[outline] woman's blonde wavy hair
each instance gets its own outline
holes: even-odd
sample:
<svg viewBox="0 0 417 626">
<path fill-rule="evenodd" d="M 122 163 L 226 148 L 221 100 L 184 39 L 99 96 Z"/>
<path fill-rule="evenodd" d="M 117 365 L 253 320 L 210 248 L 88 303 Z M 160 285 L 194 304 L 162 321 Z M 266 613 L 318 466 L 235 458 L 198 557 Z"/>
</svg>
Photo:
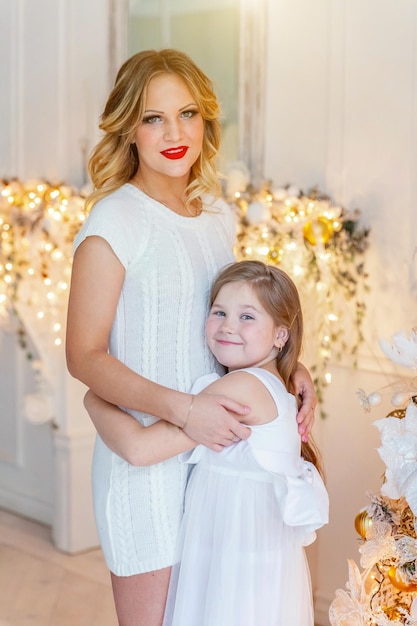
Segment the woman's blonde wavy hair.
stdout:
<svg viewBox="0 0 417 626">
<path fill-rule="evenodd" d="M 134 133 L 143 116 L 149 82 L 156 76 L 166 73 L 178 75 L 185 83 L 193 96 L 204 122 L 204 136 L 201 154 L 192 167 L 188 186 L 186 192 L 188 207 L 203 194 L 208 193 L 218 197 L 220 193 L 220 186 L 215 161 L 219 149 L 221 136 L 220 123 L 220 107 L 211 81 L 184 52 L 172 49 L 142 51 L 129 58 L 121 67 L 100 119 L 99 129 L 105 133 L 90 155 L 88 167 L 94 190 L 86 200 L 87 211 L 100 199 L 119 188 L 135 176 L 139 163 L 139 158 L 134 140 Z"/>
<path fill-rule="evenodd" d="M 294 376 L 302 349 L 303 335 L 303 318 L 298 290 L 292 279 L 280 268 L 255 260 L 247 260 L 233 263 L 223 268 L 217 276 L 212 286 L 210 294 L 210 307 L 213 304 L 221 288 L 225 285 L 235 282 L 244 282 L 252 287 L 263 307 L 271 317 L 275 326 L 284 326 L 288 331 L 288 339 L 276 359 L 276 367 L 288 391 L 294 393 Z M 301 443 L 301 452 L 304 459 L 313 463 L 323 476 L 323 470 L 318 449 L 311 436 L 309 441 Z"/>
</svg>

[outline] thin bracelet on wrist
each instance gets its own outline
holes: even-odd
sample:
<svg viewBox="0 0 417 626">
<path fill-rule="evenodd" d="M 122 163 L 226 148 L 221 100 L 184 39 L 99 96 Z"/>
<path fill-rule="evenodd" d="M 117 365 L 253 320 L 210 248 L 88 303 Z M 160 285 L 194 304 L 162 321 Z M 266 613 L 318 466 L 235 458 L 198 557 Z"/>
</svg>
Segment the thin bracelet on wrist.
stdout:
<svg viewBox="0 0 417 626">
<path fill-rule="evenodd" d="M 193 407 L 195 396 L 196 395 L 192 395 L 191 398 L 191 402 L 189 408 L 185 417 L 184 422 L 182 426 L 179 427 L 183 430 L 184 430 L 187 425 L 189 417 L 191 413 Z"/>
</svg>

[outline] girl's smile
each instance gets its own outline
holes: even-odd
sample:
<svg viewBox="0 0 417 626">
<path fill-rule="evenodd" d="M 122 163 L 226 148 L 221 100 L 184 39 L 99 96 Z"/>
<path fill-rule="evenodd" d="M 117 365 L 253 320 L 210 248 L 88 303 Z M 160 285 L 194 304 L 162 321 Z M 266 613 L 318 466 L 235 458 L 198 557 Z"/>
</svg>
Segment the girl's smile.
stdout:
<svg viewBox="0 0 417 626">
<path fill-rule="evenodd" d="M 211 308 L 206 325 L 206 337 L 209 347 L 219 362 L 230 370 L 253 366 L 260 366 L 276 358 L 281 341 L 279 332 L 282 328 L 275 325 L 272 318 L 260 302 L 253 288 L 244 282 L 233 282 L 222 286 Z"/>
</svg>

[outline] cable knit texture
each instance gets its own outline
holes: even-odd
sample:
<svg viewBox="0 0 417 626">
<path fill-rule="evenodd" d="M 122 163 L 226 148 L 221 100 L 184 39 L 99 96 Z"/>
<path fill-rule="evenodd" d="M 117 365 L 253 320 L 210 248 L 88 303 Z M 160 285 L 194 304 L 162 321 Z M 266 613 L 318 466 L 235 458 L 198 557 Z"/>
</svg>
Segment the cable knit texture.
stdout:
<svg viewBox="0 0 417 626">
<path fill-rule="evenodd" d="M 136 372 L 165 386 L 188 392 L 197 378 L 216 369 L 215 361 L 205 345 L 204 324 L 208 308 L 208 294 L 213 278 L 220 268 L 233 260 L 232 249 L 235 233 L 234 219 L 229 207 L 224 201 L 218 200 L 211 206 L 211 198 L 204 198 L 205 211 L 198 217 L 188 218 L 177 215 L 129 184 L 125 185 L 97 203 L 75 240 L 75 249 L 87 236 L 100 236 L 106 240 L 127 271 L 110 338 L 110 352 Z M 174 550 L 182 514 L 187 467 L 176 457 L 150 467 L 140 468 L 131 466 L 109 450 L 97 436 L 92 469 L 95 517 L 102 547 L 109 569 L 121 577 L 168 567 L 174 562 Z M 145 425 L 153 423 L 156 419 L 142 413 L 128 411 Z"/>
</svg>

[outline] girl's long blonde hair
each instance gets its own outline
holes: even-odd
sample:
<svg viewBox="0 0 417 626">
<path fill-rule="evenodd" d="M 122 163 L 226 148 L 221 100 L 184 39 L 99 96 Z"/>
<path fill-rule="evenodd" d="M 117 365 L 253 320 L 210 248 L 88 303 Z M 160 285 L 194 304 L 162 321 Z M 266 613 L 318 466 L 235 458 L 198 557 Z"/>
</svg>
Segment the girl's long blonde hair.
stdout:
<svg viewBox="0 0 417 626">
<path fill-rule="evenodd" d="M 272 318 L 275 326 L 284 326 L 288 331 L 288 339 L 276 359 L 276 367 L 288 391 L 294 394 L 294 385 L 293 380 L 302 349 L 303 333 L 303 318 L 298 290 L 290 277 L 278 267 L 270 265 L 254 260 L 248 260 L 230 264 L 219 273 L 213 284 L 210 295 L 210 306 L 213 304 L 221 288 L 225 285 L 235 282 L 244 282 L 253 288 L 261 304 Z M 323 475 L 323 471 L 318 448 L 310 436 L 309 442 L 301 444 L 302 456 L 308 461 L 312 462 Z"/>
<path fill-rule="evenodd" d="M 89 210 L 98 200 L 114 191 L 133 178 L 139 166 L 139 157 L 134 140 L 134 133 L 143 116 L 148 86 L 152 78 L 165 73 L 178 75 L 186 84 L 196 103 L 204 122 L 204 136 L 201 154 L 192 167 L 188 186 L 186 192 L 186 203 L 188 207 L 204 193 L 220 196 L 220 186 L 215 161 L 219 149 L 221 136 L 220 123 L 220 107 L 211 81 L 185 53 L 172 49 L 142 51 L 129 58 L 121 67 L 100 119 L 99 129 L 105 133 L 90 155 L 88 167 L 94 190 L 87 199 L 86 205 Z"/>
</svg>

